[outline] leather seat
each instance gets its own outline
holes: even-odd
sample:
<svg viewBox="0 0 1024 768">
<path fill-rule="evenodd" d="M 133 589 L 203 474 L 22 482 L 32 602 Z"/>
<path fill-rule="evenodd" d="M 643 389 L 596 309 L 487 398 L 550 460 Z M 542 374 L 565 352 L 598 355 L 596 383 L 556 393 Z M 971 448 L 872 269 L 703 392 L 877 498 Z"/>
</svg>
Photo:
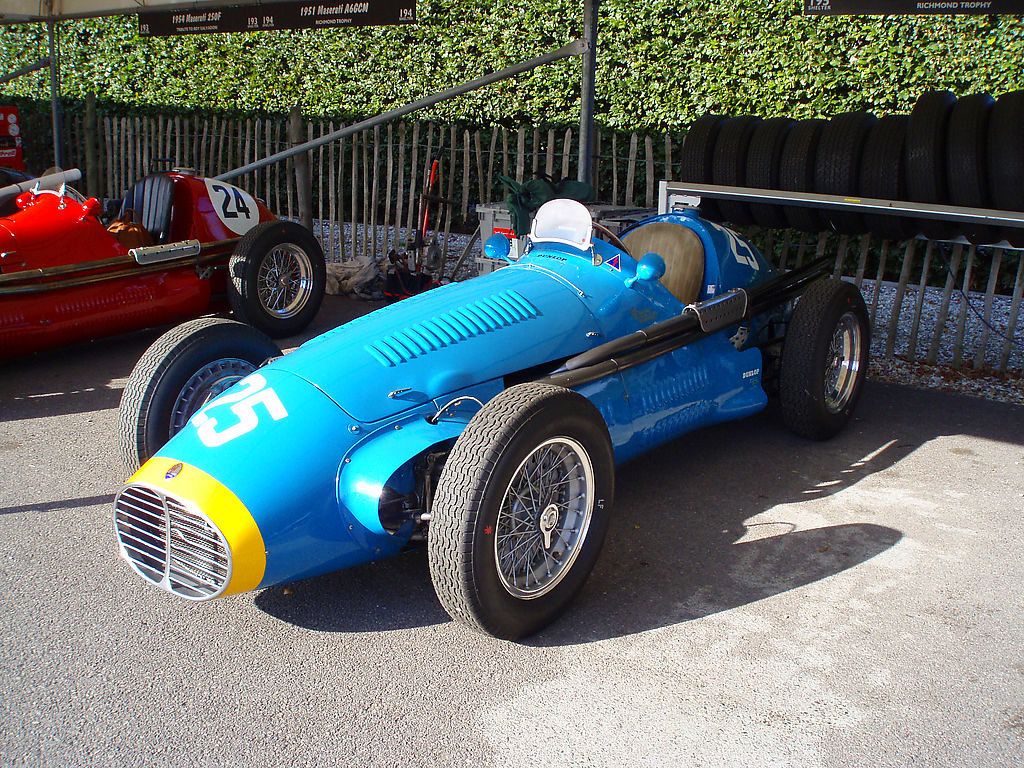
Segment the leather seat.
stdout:
<svg viewBox="0 0 1024 768">
<path fill-rule="evenodd" d="M 699 296 L 704 273 L 704 247 L 698 235 L 689 228 L 677 223 L 659 221 L 645 224 L 631 231 L 621 238 L 636 260 L 649 252 L 658 253 L 666 262 L 666 271 L 660 281 L 682 304 L 693 304 Z"/>
<path fill-rule="evenodd" d="M 150 234 L 155 244 L 166 243 L 169 234 L 173 197 L 173 182 L 170 177 L 162 173 L 156 173 L 147 176 L 135 183 L 126 193 L 121 209 L 119 218 L 124 216 L 127 210 L 131 209 L 135 211 L 141 224 Z"/>
</svg>

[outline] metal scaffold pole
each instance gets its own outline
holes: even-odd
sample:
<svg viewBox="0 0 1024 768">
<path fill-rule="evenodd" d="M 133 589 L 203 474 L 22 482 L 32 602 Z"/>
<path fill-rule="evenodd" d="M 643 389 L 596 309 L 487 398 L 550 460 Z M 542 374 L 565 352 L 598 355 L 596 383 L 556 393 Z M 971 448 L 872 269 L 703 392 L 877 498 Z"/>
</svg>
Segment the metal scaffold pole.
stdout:
<svg viewBox="0 0 1024 768">
<path fill-rule="evenodd" d="M 590 183 L 592 179 L 592 169 L 594 158 L 594 129 L 596 65 L 598 22 L 598 8 L 600 0 L 584 0 L 583 39 L 586 49 L 582 57 L 582 67 L 579 156 L 578 161 L 578 181 Z"/>
</svg>

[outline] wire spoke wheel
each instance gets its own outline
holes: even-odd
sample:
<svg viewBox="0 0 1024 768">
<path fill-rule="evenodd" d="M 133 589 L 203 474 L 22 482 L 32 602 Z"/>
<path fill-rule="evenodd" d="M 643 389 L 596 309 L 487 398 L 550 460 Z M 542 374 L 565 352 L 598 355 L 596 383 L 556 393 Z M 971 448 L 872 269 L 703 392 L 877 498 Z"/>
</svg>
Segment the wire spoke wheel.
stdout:
<svg viewBox="0 0 1024 768">
<path fill-rule="evenodd" d="M 606 424 L 594 404 L 574 391 L 546 384 L 526 383 L 512 386 L 494 397 L 474 416 L 454 444 L 444 464 L 432 505 L 427 544 L 431 578 L 441 605 L 454 618 L 475 630 L 506 639 L 516 639 L 537 631 L 555 619 L 582 588 L 597 559 L 608 525 L 614 487 L 614 456 Z"/>
<path fill-rule="evenodd" d="M 213 361 L 199 370 L 189 378 L 173 405 L 171 413 L 170 432 L 172 436 L 184 428 L 188 421 L 197 411 L 237 382 L 252 373 L 256 368 L 254 364 L 245 360 L 234 358 L 227 358 Z"/>
<path fill-rule="evenodd" d="M 228 298 L 236 318 L 250 324 L 275 338 L 287 337 L 299 332 L 311 322 L 320 307 L 326 284 L 326 266 L 321 246 L 310 232 L 295 222 L 277 220 L 264 222 L 251 229 L 240 241 L 229 262 Z"/>
<path fill-rule="evenodd" d="M 494 542 L 494 555 L 501 583 L 512 596 L 529 600 L 544 595 L 556 586 L 572 566 L 588 530 L 593 511 L 594 469 L 587 452 L 578 442 L 566 437 L 558 437 L 543 442 L 522 462 L 511 479 L 498 513 Z"/>
<path fill-rule="evenodd" d="M 830 412 L 837 413 L 845 408 L 853 394 L 858 378 L 863 338 L 860 325 L 855 315 L 848 311 L 841 316 L 833 334 L 826 360 L 825 381 L 825 403 Z"/>
<path fill-rule="evenodd" d="M 277 246 L 268 253 L 260 265 L 257 281 L 260 302 L 270 314 L 283 319 L 291 318 L 300 311 L 312 293 L 313 281 L 313 272 L 311 260 L 304 250 L 291 243 L 285 243 Z"/>
</svg>

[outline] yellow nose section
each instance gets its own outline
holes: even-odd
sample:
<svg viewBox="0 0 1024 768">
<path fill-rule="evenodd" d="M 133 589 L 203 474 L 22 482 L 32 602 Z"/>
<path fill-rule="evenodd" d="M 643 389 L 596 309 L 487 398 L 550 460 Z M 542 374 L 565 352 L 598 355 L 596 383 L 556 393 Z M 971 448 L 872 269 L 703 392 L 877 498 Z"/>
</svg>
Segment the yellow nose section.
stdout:
<svg viewBox="0 0 1024 768">
<path fill-rule="evenodd" d="M 222 595 L 241 593 L 255 589 L 263 579 L 266 566 L 266 548 L 257 524 L 245 505 L 227 488 L 213 477 L 194 467 L 165 457 L 155 457 L 147 462 L 130 478 L 129 483 L 141 483 L 158 488 L 207 518 L 221 533 L 229 546 L 231 562 L 231 577 Z"/>
</svg>

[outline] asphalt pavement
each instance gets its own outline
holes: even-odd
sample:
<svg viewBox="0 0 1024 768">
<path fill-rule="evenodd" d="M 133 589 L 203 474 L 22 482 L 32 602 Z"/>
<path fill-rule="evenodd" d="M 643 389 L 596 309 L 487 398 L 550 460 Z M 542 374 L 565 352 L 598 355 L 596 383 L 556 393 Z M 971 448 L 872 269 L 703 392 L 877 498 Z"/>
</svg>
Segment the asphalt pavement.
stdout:
<svg viewBox="0 0 1024 768">
<path fill-rule="evenodd" d="M 423 551 L 290 585 L 199 604 L 188 603 L 146 584 L 118 558 L 112 519 L 113 496 L 124 478 L 116 452 L 117 407 L 125 379 L 156 331 L 0 363 L 0 766 L 245 766 L 534 766 L 794 766 L 1024 766 L 1024 408 L 870 381 L 850 428 L 830 442 L 811 443 L 786 433 L 773 409 L 743 421 L 701 430 L 618 469 L 613 523 L 597 568 L 568 614 L 542 633 L 516 645 L 480 636 L 451 621 L 435 600 Z M 314 330 L 323 330 L 367 307 L 330 296 Z"/>
</svg>

